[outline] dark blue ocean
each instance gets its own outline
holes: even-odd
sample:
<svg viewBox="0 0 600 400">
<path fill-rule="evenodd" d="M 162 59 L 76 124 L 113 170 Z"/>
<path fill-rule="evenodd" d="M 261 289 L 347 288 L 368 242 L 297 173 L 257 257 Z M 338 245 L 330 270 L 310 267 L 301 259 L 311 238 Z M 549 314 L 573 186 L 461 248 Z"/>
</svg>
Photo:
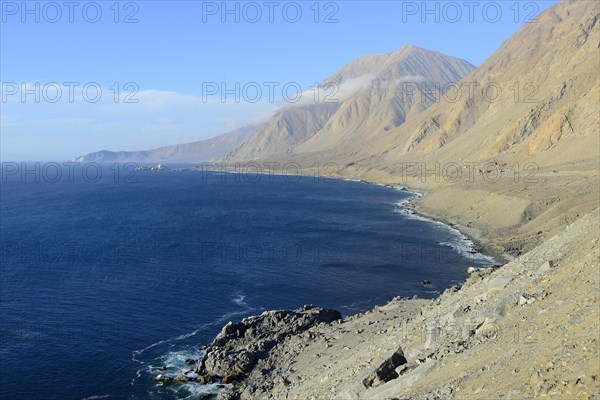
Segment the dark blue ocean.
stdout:
<svg viewBox="0 0 600 400">
<path fill-rule="evenodd" d="M 226 322 L 274 308 L 296 308 L 308 303 L 338 309 L 345 315 L 363 311 L 397 296 L 434 297 L 449 286 L 464 281 L 468 265 L 487 265 L 491 261 L 471 252 L 471 242 L 449 227 L 408 214 L 402 204 L 414 195 L 395 188 L 348 181 L 308 177 L 206 173 L 199 171 L 140 171 L 133 175 L 106 167 L 101 177 L 83 174 L 78 167 L 59 176 L 42 164 L 38 173 L 22 174 L 4 166 L 1 186 L 0 369 L 0 399 L 170 399 L 190 397 L 213 387 L 154 385 L 155 366 L 167 365 L 182 369 L 186 358 L 200 356 L 198 347 L 210 341 Z M 433 284 L 420 285 L 425 278 Z"/>
</svg>

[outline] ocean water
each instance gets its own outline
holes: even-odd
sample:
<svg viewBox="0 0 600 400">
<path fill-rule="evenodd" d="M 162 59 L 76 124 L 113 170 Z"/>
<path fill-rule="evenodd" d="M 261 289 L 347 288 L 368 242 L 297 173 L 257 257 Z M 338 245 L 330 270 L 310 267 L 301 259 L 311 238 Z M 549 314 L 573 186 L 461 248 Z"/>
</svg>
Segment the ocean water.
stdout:
<svg viewBox="0 0 600 400">
<path fill-rule="evenodd" d="M 217 387 L 155 385 L 156 366 L 169 365 L 172 371 L 186 368 L 184 359 L 200 357 L 199 346 L 210 341 L 225 323 L 270 309 L 295 308 L 309 303 L 338 309 L 345 315 L 363 311 L 397 296 L 433 297 L 451 285 L 464 281 L 469 265 L 489 265 L 492 261 L 472 251 L 472 243 L 448 226 L 411 215 L 403 206 L 413 194 L 394 188 L 357 182 L 318 178 L 263 175 L 209 174 L 196 171 L 140 171 L 132 177 L 105 168 L 100 179 L 82 179 L 83 174 L 37 181 L 35 175 L 3 174 L 0 195 L 1 266 L 0 271 L 0 399 L 163 399 L 192 398 L 203 391 L 214 392 Z M 425 278 L 433 284 L 420 285 Z"/>
</svg>

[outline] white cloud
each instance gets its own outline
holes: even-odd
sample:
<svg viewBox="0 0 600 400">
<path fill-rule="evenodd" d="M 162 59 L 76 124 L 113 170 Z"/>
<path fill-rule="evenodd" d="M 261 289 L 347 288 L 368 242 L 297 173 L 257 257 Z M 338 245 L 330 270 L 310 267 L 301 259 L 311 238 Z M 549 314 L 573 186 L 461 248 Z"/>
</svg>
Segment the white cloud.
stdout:
<svg viewBox="0 0 600 400">
<path fill-rule="evenodd" d="M 359 91 L 367 89 L 375 79 L 375 74 L 367 74 L 342 82 L 339 86 L 339 94 L 335 97 L 339 98 L 339 101 L 343 101 L 350 97 Z"/>
</svg>

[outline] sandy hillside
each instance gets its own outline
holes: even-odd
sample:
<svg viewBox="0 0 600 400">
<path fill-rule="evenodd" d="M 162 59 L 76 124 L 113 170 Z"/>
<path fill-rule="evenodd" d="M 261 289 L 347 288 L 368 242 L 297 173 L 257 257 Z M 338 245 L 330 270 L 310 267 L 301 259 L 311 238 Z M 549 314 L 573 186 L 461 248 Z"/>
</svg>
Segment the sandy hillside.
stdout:
<svg viewBox="0 0 600 400">
<path fill-rule="evenodd" d="M 340 323 L 318 325 L 301 334 L 289 337 L 275 348 L 267 359 L 260 362 L 240 389 L 241 398 L 282 399 L 431 399 L 435 398 L 498 399 L 548 398 L 557 399 L 584 399 L 600 397 L 600 338 L 599 334 L 600 268 L 599 211 L 595 210 L 530 252 L 498 269 L 474 272 L 461 289 L 448 289 L 437 301 L 393 301 L 364 314 L 352 317 Z M 404 356 L 390 368 L 380 368 L 390 362 L 395 352 Z"/>
</svg>

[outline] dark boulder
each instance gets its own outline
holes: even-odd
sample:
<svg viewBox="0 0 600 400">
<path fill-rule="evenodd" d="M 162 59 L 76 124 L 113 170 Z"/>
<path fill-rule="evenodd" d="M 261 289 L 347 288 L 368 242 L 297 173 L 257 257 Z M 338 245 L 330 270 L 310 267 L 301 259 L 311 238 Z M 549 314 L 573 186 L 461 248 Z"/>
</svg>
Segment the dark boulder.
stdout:
<svg viewBox="0 0 600 400">
<path fill-rule="evenodd" d="M 374 387 L 389 381 L 398 377 L 397 368 L 405 365 L 407 361 L 401 348 L 399 348 L 363 379 L 363 385 L 367 388 Z"/>
</svg>

